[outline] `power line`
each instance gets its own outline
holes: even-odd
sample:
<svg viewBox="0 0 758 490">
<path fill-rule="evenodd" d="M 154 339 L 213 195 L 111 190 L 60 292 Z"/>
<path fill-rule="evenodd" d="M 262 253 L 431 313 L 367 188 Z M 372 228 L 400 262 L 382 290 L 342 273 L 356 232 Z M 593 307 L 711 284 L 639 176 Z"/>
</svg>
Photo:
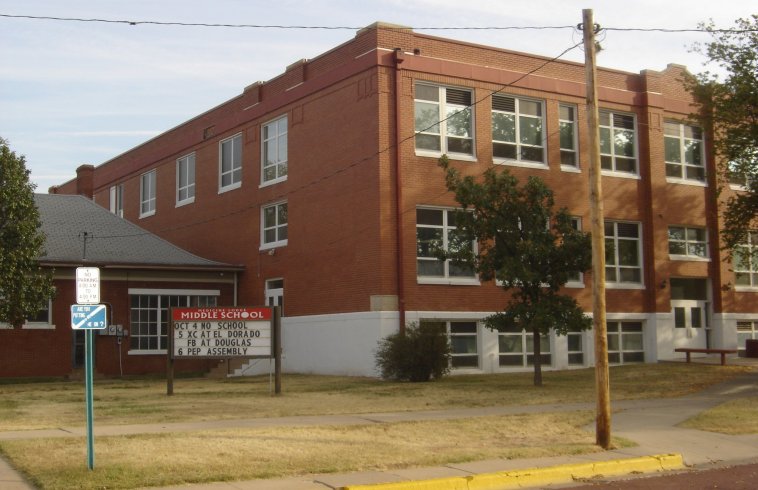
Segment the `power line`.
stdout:
<svg viewBox="0 0 758 490">
<path fill-rule="evenodd" d="M 120 24 L 132 26 L 145 25 L 187 27 L 238 28 L 261 29 L 301 30 L 360 30 L 366 26 L 323 26 L 260 24 L 241 24 L 140 20 L 113 19 L 23 15 L 17 14 L 0 14 L 0 17 L 15 19 L 40 20 L 67 22 Z M 482 31 L 491 30 L 495 31 L 514 30 L 555 30 L 576 29 L 575 25 L 556 25 L 554 26 L 425 26 L 407 27 L 401 26 L 393 27 L 384 25 L 382 29 L 415 30 Z M 741 33 L 758 32 L 758 29 L 725 29 L 703 28 L 648 28 L 626 27 L 607 27 L 602 30 L 622 32 L 649 32 L 672 33 Z"/>
</svg>

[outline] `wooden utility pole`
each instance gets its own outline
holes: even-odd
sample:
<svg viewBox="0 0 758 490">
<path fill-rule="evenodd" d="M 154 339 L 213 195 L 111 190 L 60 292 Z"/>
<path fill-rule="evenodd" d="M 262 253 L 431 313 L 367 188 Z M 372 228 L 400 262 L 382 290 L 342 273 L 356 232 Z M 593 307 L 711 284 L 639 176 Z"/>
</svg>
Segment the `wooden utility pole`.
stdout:
<svg viewBox="0 0 758 490">
<path fill-rule="evenodd" d="M 599 135 L 599 120 L 597 100 L 596 73 L 595 27 L 592 9 L 583 9 L 583 32 L 586 74 L 590 164 L 589 171 L 589 187 L 592 247 L 592 279 L 596 390 L 597 402 L 596 427 L 596 444 L 608 450 L 611 445 L 611 417 L 607 341 L 605 288 L 605 262 L 604 217 L 602 194 Z"/>
</svg>

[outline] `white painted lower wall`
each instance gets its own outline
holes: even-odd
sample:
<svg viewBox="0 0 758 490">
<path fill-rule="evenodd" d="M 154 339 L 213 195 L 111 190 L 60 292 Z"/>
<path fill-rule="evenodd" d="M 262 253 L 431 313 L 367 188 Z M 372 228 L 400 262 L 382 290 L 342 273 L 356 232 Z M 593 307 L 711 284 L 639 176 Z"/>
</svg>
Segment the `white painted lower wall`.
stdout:
<svg viewBox="0 0 758 490">
<path fill-rule="evenodd" d="M 375 365 L 375 354 L 379 340 L 398 331 L 398 312 L 384 311 L 282 318 L 283 371 L 287 373 L 303 373 L 373 377 L 378 375 Z M 681 359 L 683 354 L 674 352 L 677 336 L 682 332 L 675 332 L 673 313 L 607 313 L 607 321 L 643 322 L 643 345 L 645 362 Z M 452 374 L 527 372 L 534 370 L 532 366 L 504 367 L 499 366 L 499 333 L 479 325 L 477 340 L 480 367 L 453 370 Z M 546 370 L 571 369 L 594 366 L 595 359 L 593 330 L 581 333 L 584 358 L 583 365 L 569 365 L 567 338 L 551 332 L 549 336 L 552 362 L 542 367 Z M 736 321 L 753 318 L 757 315 L 713 314 L 709 335 L 710 346 L 716 348 L 737 348 Z M 480 321 L 492 312 L 479 312 L 411 311 L 406 313 L 406 322 L 417 322 L 423 319 Z M 270 373 L 273 368 L 269 360 L 255 360 L 234 373 L 237 375 L 256 375 Z"/>
</svg>

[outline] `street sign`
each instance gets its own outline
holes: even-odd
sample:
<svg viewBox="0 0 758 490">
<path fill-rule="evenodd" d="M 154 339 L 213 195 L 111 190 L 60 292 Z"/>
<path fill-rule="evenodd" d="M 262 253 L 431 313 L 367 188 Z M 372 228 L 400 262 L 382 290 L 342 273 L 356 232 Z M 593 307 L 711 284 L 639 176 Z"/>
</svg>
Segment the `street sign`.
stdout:
<svg viewBox="0 0 758 490">
<path fill-rule="evenodd" d="M 77 304 L 96 304 L 100 303 L 100 272 L 99 268 L 93 267 L 78 267 L 76 270 L 76 298 Z"/>
<path fill-rule="evenodd" d="M 83 305 L 77 304 L 71 306 L 71 321 L 72 329 L 82 330 L 103 329 L 107 328 L 106 309 L 106 305 Z"/>
</svg>

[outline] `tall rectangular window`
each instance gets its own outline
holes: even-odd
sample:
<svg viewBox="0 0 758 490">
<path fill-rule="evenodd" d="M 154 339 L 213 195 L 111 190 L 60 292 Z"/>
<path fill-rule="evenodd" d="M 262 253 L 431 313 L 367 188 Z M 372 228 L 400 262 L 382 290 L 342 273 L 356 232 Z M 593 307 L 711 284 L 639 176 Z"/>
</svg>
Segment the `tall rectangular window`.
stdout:
<svg viewBox="0 0 758 490">
<path fill-rule="evenodd" d="M 747 236 L 747 242 L 735 248 L 733 266 L 735 277 L 735 286 L 749 287 L 753 288 L 758 287 L 758 232 L 750 232 Z"/>
<path fill-rule="evenodd" d="M 118 216 L 123 218 L 123 203 L 124 189 L 123 184 L 118 184 L 110 187 L 110 211 Z"/>
<path fill-rule="evenodd" d="M 701 128 L 667 120 L 664 124 L 664 136 L 666 171 L 667 178 L 705 182 L 705 172 L 703 148 L 703 137 Z"/>
<path fill-rule="evenodd" d="M 476 277 L 473 268 L 465 265 L 455 264 L 449 259 L 441 261 L 438 256 L 439 251 L 452 251 L 467 249 L 473 250 L 474 243 L 470 241 L 464 241 L 456 232 L 455 214 L 453 210 L 423 208 L 417 208 L 417 272 L 419 279 L 464 280 L 470 280 Z"/>
<path fill-rule="evenodd" d="M 167 347 L 167 334 L 170 321 L 170 308 L 177 307 L 217 307 L 217 290 L 211 294 L 195 293 L 190 291 L 183 293 L 176 291 L 171 292 L 167 291 L 166 294 L 130 294 L 130 350 L 159 353 L 165 351 Z"/>
<path fill-rule="evenodd" d="M 237 188 L 241 185 L 242 171 L 242 134 L 238 134 L 220 142 L 220 158 L 219 191 L 222 192 Z"/>
<path fill-rule="evenodd" d="M 577 110 L 575 105 L 559 104 L 559 123 L 560 143 L 561 165 L 572 167 L 578 167 L 577 121 Z"/>
<path fill-rule="evenodd" d="M 643 326 L 642 322 L 617 322 L 611 321 L 607 323 L 607 339 L 608 359 L 609 363 L 616 364 L 637 363 L 644 362 L 644 341 Z"/>
<path fill-rule="evenodd" d="M 599 113 L 599 127 L 601 162 L 601 169 L 610 171 L 637 174 L 637 160 L 635 115 L 622 114 L 602 109 Z"/>
<path fill-rule="evenodd" d="M 673 255 L 697 258 L 708 258 L 707 234 L 706 230 L 702 228 L 671 226 L 668 229 L 669 254 Z"/>
<path fill-rule="evenodd" d="M 567 285 L 574 287 L 584 287 L 584 277 L 582 272 L 577 272 L 569 277 Z M 582 222 L 581 217 L 571 217 L 571 224 L 574 230 L 578 231 L 582 231 Z"/>
<path fill-rule="evenodd" d="M 642 284 L 642 265 L 641 250 L 640 227 L 639 223 L 631 222 L 625 222 L 605 221 L 606 274 L 606 282 L 621 284 Z"/>
<path fill-rule="evenodd" d="M 287 202 L 283 202 L 266 206 L 262 208 L 262 223 L 261 232 L 262 236 L 261 241 L 262 245 L 261 248 L 271 248 L 286 245 L 288 240 L 288 207 Z"/>
<path fill-rule="evenodd" d="M 141 175 L 140 198 L 140 217 L 146 217 L 155 214 L 156 208 L 156 170 L 151 171 Z"/>
<path fill-rule="evenodd" d="M 542 101 L 506 96 L 492 95 L 492 129 L 493 155 L 495 159 L 519 162 L 545 164 L 545 144 L 543 136 L 544 123 L 543 118 L 544 110 Z"/>
<path fill-rule="evenodd" d="M 286 179 L 288 172 L 288 118 L 285 116 L 262 126 L 262 183 L 272 183 Z"/>
<path fill-rule="evenodd" d="M 474 131 L 472 103 L 472 92 L 469 90 L 421 84 L 415 84 L 415 135 L 416 150 L 420 152 L 430 152 L 436 155 L 442 154 L 474 156 Z"/>
<path fill-rule="evenodd" d="M 176 202 L 177 206 L 194 202 L 195 192 L 195 153 L 193 153 L 177 159 L 176 172 L 177 185 L 176 198 Z"/>
</svg>

